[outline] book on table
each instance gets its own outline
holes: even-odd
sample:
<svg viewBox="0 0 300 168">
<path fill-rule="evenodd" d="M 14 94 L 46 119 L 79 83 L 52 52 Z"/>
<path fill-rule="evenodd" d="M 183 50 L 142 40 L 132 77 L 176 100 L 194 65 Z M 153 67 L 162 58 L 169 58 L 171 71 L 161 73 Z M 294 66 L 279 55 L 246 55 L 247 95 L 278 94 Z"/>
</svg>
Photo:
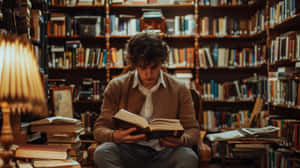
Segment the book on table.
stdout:
<svg viewBox="0 0 300 168">
<path fill-rule="evenodd" d="M 69 160 L 48 160 L 44 159 L 46 160 L 34 160 L 33 162 L 33 166 L 36 168 L 57 168 L 55 167 L 60 168 L 79 168 L 81 167 L 79 163 L 75 160 L 67 159 Z"/>
<path fill-rule="evenodd" d="M 278 131 L 279 129 L 278 127 L 270 126 L 265 126 L 267 127 L 259 128 L 241 128 L 236 130 L 232 130 L 223 132 L 217 133 L 208 134 L 207 137 L 210 141 L 221 141 L 235 139 L 251 136 L 255 136 L 259 135 L 268 134 Z"/>
<path fill-rule="evenodd" d="M 183 134 L 184 130 L 184 129 L 179 120 L 177 119 L 159 118 L 155 118 L 149 121 L 149 122 L 144 118 L 143 117 L 133 113 L 129 112 L 128 111 L 124 109 L 120 109 L 113 117 L 117 127 L 122 129 L 126 129 L 134 127 L 138 128 L 136 129 L 138 130 L 132 133 L 135 134 L 145 133 L 148 139 L 158 138 L 162 137 L 171 136 L 179 137 Z"/>
<path fill-rule="evenodd" d="M 80 120 L 73 118 L 58 116 L 52 116 L 54 117 L 49 117 L 39 120 L 33 121 L 29 124 L 33 126 L 34 125 L 40 125 L 57 124 L 73 124 L 80 123 Z"/>
<path fill-rule="evenodd" d="M 15 156 L 18 158 L 40 159 L 54 159 L 63 160 L 67 159 L 68 155 L 67 151 L 69 147 L 65 146 L 59 146 L 55 145 L 49 146 L 50 145 L 32 144 L 24 144 L 22 145 L 21 145 L 16 148 Z"/>
</svg>

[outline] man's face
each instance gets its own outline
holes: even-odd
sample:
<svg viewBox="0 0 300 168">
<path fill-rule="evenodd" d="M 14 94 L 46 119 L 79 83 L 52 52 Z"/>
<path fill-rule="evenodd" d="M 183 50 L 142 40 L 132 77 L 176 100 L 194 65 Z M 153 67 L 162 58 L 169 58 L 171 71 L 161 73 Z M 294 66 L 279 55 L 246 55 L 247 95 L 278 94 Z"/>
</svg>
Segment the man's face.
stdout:
<svg viewBox="0 0 300 168">
<path fill-rule="evenodd" d="M 153 87 L 157 82 L 160 75 L 161 63 L 151 63 L 149 64 L 141 63 L 137 66 L 137 70 L 138 72 L 139 78 L 143 86 L 149 89 Z"/>
</svg>

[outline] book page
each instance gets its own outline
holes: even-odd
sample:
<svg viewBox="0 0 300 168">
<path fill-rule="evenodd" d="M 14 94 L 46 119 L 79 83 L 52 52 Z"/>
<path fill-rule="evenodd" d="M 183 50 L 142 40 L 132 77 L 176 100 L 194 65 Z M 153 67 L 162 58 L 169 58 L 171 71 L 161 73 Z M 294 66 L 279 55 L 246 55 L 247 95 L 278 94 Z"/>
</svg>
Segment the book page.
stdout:
<svg viewBox="0 0 300 168">
<path fill-rule="evenodd" d="M 170 119 L 159 118 L 151 120 L 150 125 L 150 127 L 149 125 L 151 131 L 155 131 L 158 130 L 163 131 L 167 131 L 178 130 L 183 131 L 184 129 L 179 120 L 177 119 Z"/>
<path fill-rule="evenodd" d="M 127 122 L 131 124 L 133 124 L 142 128 L 145 128 L 149 126 L 149 125 L 146 119 L 141 116 L 138 115 L 127 111 L 128 110 L 122 109 L 121 109 L 112 117 L 115 119 L 116 119 Z"/>
<path fill-rule="evenodd" d="M 266 134 L 274 132 L 279 130 L 279 128 L 278 127 L 270 126 L 266 126 L 268 127 L 258 128 L 242 128 L 241 130 L 249 134 L 249 135 L 262 134 Z"/>
<path fill-rule="evenodd" d="M 59 116 L 52 116 L 54 117 L 50 117 L 35 121 L 33 121 L 32 120 L 31 125 L 38 125 L 49 124 L 53 123 L 58 124 L 74 124 L 80 122 L 80 121 L 74 118 L 65 117 Z"/>
<path fill-rule="evenodd" d="M 244 135 L 238 130 L 232 130 L 234 131 L 229 131 L 218 133 L 208 134 L 207 137 L 210 141 L 222 140 L 226 140 L 231 139 L 244 137 Z"/>
</svg>

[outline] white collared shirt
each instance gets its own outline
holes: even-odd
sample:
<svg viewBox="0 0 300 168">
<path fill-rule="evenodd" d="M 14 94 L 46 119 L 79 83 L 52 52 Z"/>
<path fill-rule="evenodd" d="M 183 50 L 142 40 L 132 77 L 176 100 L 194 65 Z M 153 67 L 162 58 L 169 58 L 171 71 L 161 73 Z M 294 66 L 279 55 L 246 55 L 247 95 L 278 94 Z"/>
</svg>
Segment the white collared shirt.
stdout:
<svg viewBox="0 0 300 168">
<path fill-rule="evenodd" d="M 156 84 L 150 89 L 145 88 L 141 83 L 138 77 L 138 72 L 136 69 L 133 84 L 132 88 L 133 87 L 134 88 L 138 87 L 139 91 L 146 96 L 146 99 L 144 104 L 140 112 L 140 115 L 144 117 L 147 121 L 150 121 L 152 117 L 153 112 L 152 93 L 158 90 L 161 83 L 163 87 L 166 88 L 166 85 L 163 77 L 163 73 L 164 72 L 160 71 L 160 76 Z M 162 146 L 160 146 L 159 141 L 158 139 L 151 139 L 153 140 L 146 141 L 142 141 L 137 144 L 139 144 L 152 147 L 153 148 L 157 150 L 161 150 L 165 148 Z"/>
</svg>

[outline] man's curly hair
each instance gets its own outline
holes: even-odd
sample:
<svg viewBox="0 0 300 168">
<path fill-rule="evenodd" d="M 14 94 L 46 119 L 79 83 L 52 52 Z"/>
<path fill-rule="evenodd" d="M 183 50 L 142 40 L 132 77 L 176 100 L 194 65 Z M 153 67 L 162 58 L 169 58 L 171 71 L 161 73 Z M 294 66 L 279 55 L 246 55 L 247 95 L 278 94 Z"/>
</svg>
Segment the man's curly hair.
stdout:
<svg viewBox="0 0 300 168">
<path fill-rule="evenodd" d="M 141 62 L 146 65 L 147 65 L 151 63 L 162 63 L 162 64 L 166 62 L 168 58 L 169 48 L 166 42 L 165 42 L 161 39 L 159 35 L 152 33 L 140 33 L 130 38 L 126 45 L 126 57 L 127 63 L 135 67 Z"/>
</svg>

